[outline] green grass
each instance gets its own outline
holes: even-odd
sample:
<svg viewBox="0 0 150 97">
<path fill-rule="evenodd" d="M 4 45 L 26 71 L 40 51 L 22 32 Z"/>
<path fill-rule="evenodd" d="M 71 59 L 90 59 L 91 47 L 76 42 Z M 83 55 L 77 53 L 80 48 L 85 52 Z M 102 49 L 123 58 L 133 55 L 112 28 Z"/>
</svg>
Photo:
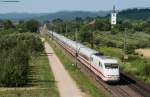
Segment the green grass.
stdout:
<svg viewBox="0 0 150 97">
<path fill-rule="evenodd" d="M 67 69 L 72 77 L 76 82 L 82 91 L 83 92 L 87 94 L 91 97 L 105 97 L 104 95 L 96 86 L 89 78 L 79 71 L 79 69 L 74 66 L 72 66 L 73 62 L 66 56 L 64 54 L 59 47 L 57 47 L 53 41 L 49 41 L 51 40 L 47 38 L 49 37 L 45 37 L 48 42 L 52 47 L 59 58 L 64 65 L 66 69 Z"/>
<path fill-rule="evenodd" d="M 150 72 L 150 63 L 150 59 L 148 58 L 141 57 L 136 55 L 129 55 L 129 60 L 124 64 L 122 64 L 122 67 L 124 71 L 132 75 L 141 80 L 145 81 L 146 83 L 150 83 L 150 74 L 149 76 L 150 73 L 148 75 L 148 72 Z"/>
<path fill-rule="evenodd" d="M 32 57 L 30 61 L 30 62 L 32 69 L 31 76 L 30 78 L 32 79 L 30 83 L 32 85 L 30 85 L 26 87 L 21 88 L 23 89 L 17 88 L 10 88 L 12 89 L 4 88 L 0 88 L 0 97 L 59 97 L 59 94 L 57 90 L 57 86 L 56 88 L 54 77 L 52 72 L 50 71 L 49 64 L 47 56 L 35 56 L 37 57 Z"/>
<path fill-rule="evenodd" d="M 121 58 L 123 54 L 123 51 L 122 50 L 118 48 L 109 47 L 103 46 L 101 46 L 96 49 L 100 52 L 103 52 L 105 56 L 106 55 L 113 57 L 120 58 Z"/>
</svg>

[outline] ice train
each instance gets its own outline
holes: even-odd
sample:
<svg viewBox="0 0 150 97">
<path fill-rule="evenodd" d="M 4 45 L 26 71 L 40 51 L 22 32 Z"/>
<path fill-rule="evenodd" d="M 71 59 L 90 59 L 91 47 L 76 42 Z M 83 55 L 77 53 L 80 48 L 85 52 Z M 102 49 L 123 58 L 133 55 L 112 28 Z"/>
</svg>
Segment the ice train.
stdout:
<svg viewBox="0 0 150 97">
<path fill-rule="evenodd" d="M 78 56 L 78 60 L 80 60 L 82 62 L 87 63 L 83 65 L 85 65 L 90 69 L 99 77 L 104 81 L 107 82 L 118 82 L 120 79 L 120 75 L 118 61 L 115 59 L 111 58 L 107 56 L 105 56 L 97 51 L 87 47 L 83 45 L 82 44 L 69 39 L 61 35 L 56 33 L 57 32 L 48 31 L 48 32 L 49 37 L 53 37 L 53 39 L 60 45 L 66 49 L 70 53 L 75 56 L 76 55 Z"/>
</svg>

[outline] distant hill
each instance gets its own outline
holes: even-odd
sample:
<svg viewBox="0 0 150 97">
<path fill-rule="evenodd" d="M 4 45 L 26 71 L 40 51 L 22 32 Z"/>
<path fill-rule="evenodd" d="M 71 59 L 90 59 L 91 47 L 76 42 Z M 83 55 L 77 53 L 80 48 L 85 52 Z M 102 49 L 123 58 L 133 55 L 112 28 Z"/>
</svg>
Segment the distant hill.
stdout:
<svg viewBox="0 0 150 97">
<path fill-rule="evenodd" d="M 25 19 L 29 19 L 39 17 L 43 15 L 47 15 L 45 14 L 39 14 L 41 13 L 37 14 L 23 13 L 7 13 L 5 14 L 0 14 L 0 19 L 3 19 L 1 20 L 5 19 L 18 20 Z"/>
<path fill-rule="evenodd" d="M 37 18 L 40 20 L 42 19 L 43 20 L 52 20 L 58 18 L 65 20 L 72 20 L 76 18 L 77 17 L 83 18 L 83 19 L 87 17 L 95 17 L 99 16 L 102 17 L 107 16 L 109 12 L 107 11 L 92 12 L 84 11 L 60 11 L 62 12 L 51 13 Z"/>
<path fill-rule="evenodd" d="M 107 15 L 109 12 L 105 11 L 94 12 L 82 11 L 59 11 L 61 12 L 51 13 L 39 13 L 35 14 L 25 13 L 12 13 L 0 14 L 0 19 L 5 19 L 18 20 L 23 19 L 27 20 L 33 18 L 40 20 L 40 21 L 49 20 L 57 19 L 58 18 L 66 20 L 71 20 L 77 17 L 85 18 L 88 17 L 95 17 L 99 16 L 103 17 Z"/>
<path fill-rule="evenodd" d="M 137 20 L 150 20 L 150 8 L 133 8 L 135 9 L 130 9 L 124 10 L 119 12 L 118 15 L 119 19 L 124 19 Z"/>
</svg>

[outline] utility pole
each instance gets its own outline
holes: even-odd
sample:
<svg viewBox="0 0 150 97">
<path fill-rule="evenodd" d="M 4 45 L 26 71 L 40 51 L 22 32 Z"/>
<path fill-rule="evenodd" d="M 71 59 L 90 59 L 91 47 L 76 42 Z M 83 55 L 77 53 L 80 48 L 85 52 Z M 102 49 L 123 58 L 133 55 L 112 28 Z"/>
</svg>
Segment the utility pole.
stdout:
<svg viewBox="0 0 150 97">
<path fill-rule="evenodd" d="M 53 33 L 55 30 L 55 26 L 53 24 L 52 36 L 52 41 L 53 39 Z"/>
<path fill-rule="evenodd" d="M 91 31 L 92 36 L 91 43 L 91 47 L 93 50 L 94 46 L 94 33 L 95 32 Z"/>
<path fill-rule="evenodd" d="M 75 61 L 75 66 L 77 66 L 77 62 L 78 54 L 78 44 L 77 46 L 78 42 L 78 29 L 76 27 L 75 35 L 76 47 L 76 51 L 75 58 L 76 56 Z"/>
<path fill-rule="evenodd" d="M 58 33 L 61 33 L 61 27 L 59 22 L 58 25 Z M 56 32 L 57 32 L 57 31 L 56 30 Z"/>
<path fill-rule="evenodd" d="M 96 24 L 96 20 L 94 19 L 93 21 L 88 24 L 92 27 L 90 28 L 92 28 L 90 31 L 92 40 L 91 38 L 91 47 L 93 50 L 94 46 L 94 31 L 93 33 L 94 30 L 91 30 L 97 28 L 96 27 L 95 22 Z"/>
<path fill-rule="evenodd" d="M 52 32 L 52 38 L 51 38 L 53 41 L 53 29 Z"/>
<path fill-rule="evenodd" d="M 67 24 L 66 22 L 65 34 L 66 37 L 68 32 Z"/>
<path fill-rule="evenodd" d="M 53 41 L 53 33 L 55 30 L 55 24 L 53 23 L 49 24 L 51 25 L 51 31 L 52 33 L 51 38 Z"/>
<path fill-rule="evenodd" d="M 127 50 L 127 28 L 125 28 L 124 35 L 124 61 L 128 59 Z"/>
</svg>

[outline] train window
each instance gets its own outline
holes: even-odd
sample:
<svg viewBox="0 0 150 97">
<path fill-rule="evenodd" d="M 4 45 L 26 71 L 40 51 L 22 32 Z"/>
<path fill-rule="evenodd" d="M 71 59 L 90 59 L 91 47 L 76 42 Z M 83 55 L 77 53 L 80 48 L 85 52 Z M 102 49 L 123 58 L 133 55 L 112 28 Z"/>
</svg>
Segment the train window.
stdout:
<svg viewBox="0 0 150 97">
<path fill-rule="evenodd" d="M 97 56 L 101 56 L 105 54 L 99 52 L 99 53 L 94 54 Z"/>
<path fill-rule="evenodd" d="M 109 63 L 105 64 L 105 68 L 108 69 L 114 68 L 114 69 L 118 68 L 118 64 L 107 64 Z"/>
</svg>

